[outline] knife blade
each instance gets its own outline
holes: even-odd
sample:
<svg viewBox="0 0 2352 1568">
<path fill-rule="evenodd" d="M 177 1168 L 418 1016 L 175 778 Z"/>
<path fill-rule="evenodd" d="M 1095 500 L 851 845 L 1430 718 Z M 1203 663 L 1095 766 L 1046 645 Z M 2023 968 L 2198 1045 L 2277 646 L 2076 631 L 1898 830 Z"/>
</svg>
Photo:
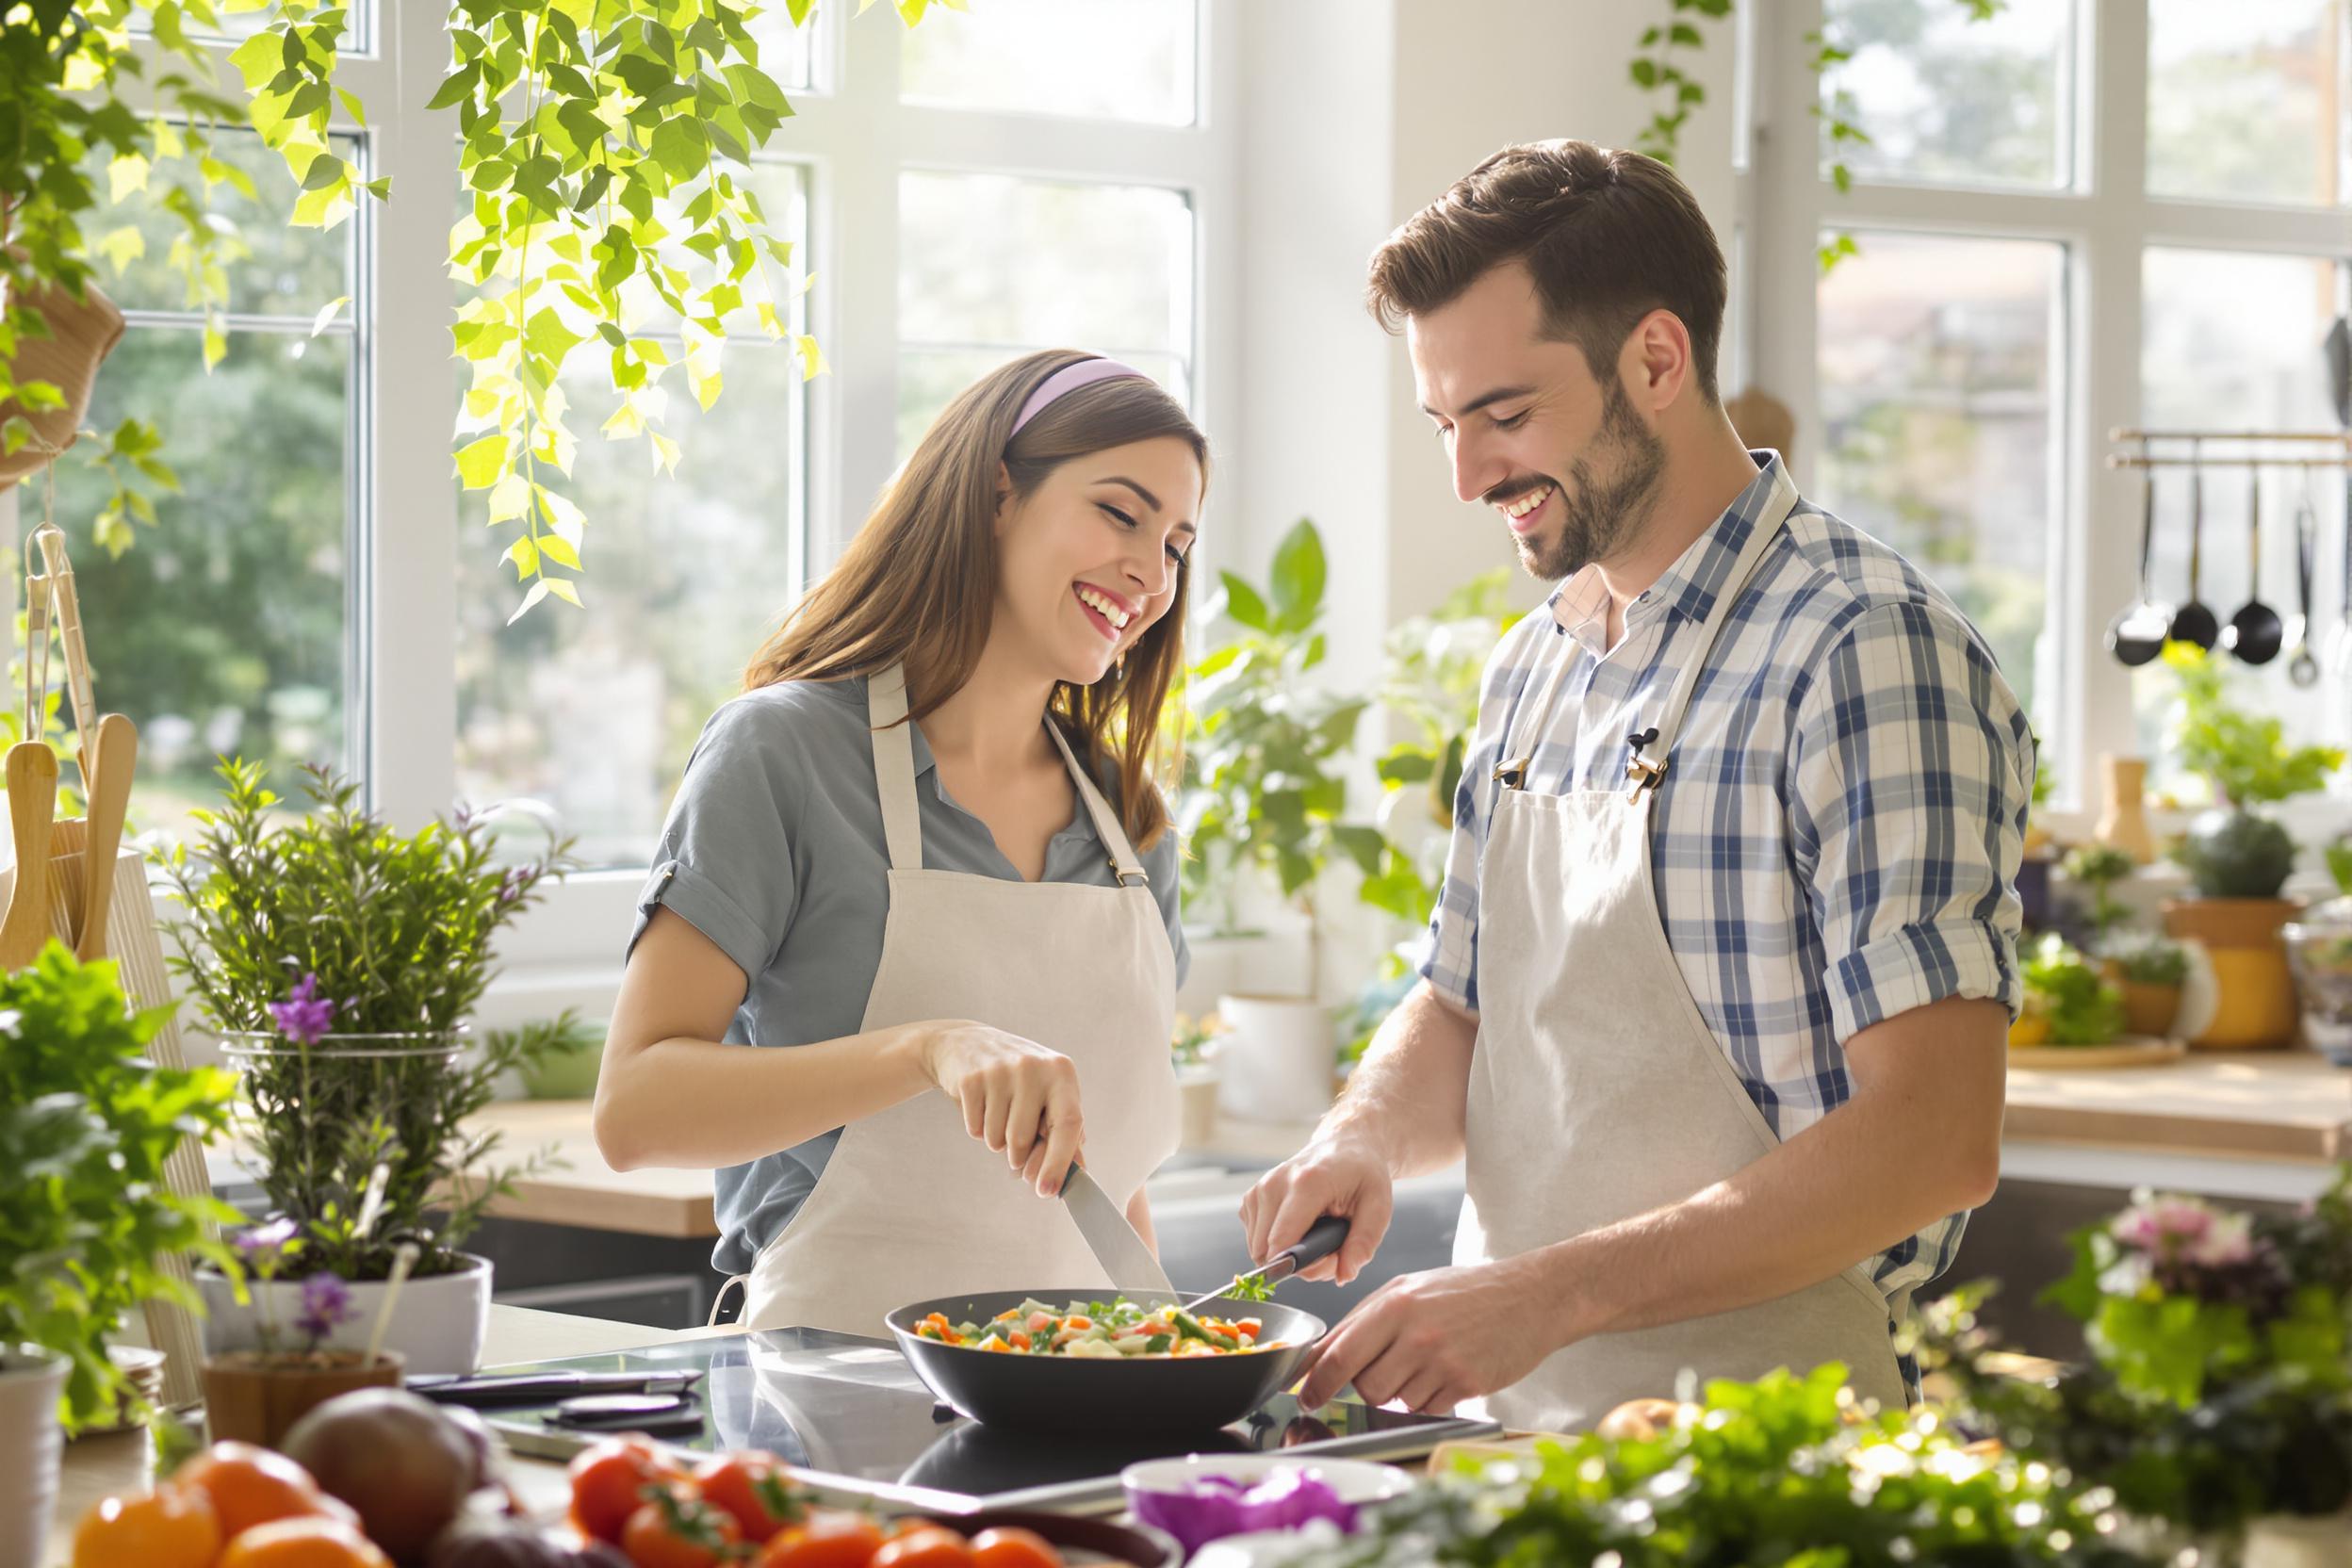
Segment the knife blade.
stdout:
<svg viewBox="0 0 2352 1568">
<path fill-rule="evenodd" d="M 1072 1165 L 1063 1184 L 1062 1196 L 1084 1239 L 1117 1288 L 1136 1293 L 1174 1294 L 1167 1274 L 1116 1203 L 1083 1167 Z"/>
<path fill-rule="evenodd" d="M 703 1379 L 700 1370 L 675 1371 L 588 1372 L 552 1372 L 408 1380 L 408 1391 L 439 1402 L 479 1406 L 548 1404 L 579 1396 L 611 1394 L 686 1395 Z"/>
</svg>

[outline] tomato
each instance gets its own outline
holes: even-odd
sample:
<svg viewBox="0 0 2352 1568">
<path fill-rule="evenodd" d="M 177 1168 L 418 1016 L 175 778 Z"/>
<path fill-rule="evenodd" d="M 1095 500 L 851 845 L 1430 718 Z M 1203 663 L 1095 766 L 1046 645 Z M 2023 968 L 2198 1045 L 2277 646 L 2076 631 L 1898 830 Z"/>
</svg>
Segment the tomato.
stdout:
<svg viewBox="0 0 2352 1568">
<path fill-rule="evenodd" d="M 599 1443 L 577 1455 L 571 1462 L 572 1518 L 582 1531 L 596 1540 L 618 1544 L 630 1518 L 644 1503 L 645 1487 L 684 1481 L 689 1478 L 645 1436 L 629 1436 Z"/>
<path fill-rule="evenodd" d="M 212 1500 L 203 1491 L 167 1486 L 146 1496 L 104 1498 L 84 1515 L 74 1535 L 72 1560 L 74 1568 L 210 1568 L 223 1542 Z"/>
<path fill-rule="evenodd" d="M 774 1453 L 753 1449 L 729 1454 L 709 1461 L 695 1474 L 695 1485 L 701 1496 L 734 1516 L 746 1541 L 763 1543 L 805 1513 L 807 1504 L 795 1494 L 789 1470 Z"/>
<path fill-rule="evenodd" d="M 973 1568 L 1064 1568 L 1061 1557 L 1050 1544 L 1034 1532 L 1015 1527 L 986 1529 L 972 1539 L 971 1548 Z"/>
<path fill-rule="evenodd" d="M 959 1533 L 942 1527 L 927 1525 L 911 1529 L 886 1542 L 872 1560 L 872 1568 L 974 1568 L 971 1546 Z"/>
<path fill-rule="evenodd" d="M 882 1530 L 870 1517 L 846 1511 L 812 1510 L 805 1523 L 787 1527 L 771 1539 L 759 1561 L 759 1568 L 866 1568 L 885 1543 Z"/>
<path fill-rule="evenodd" d="M 701 1500 L 687 1485 L 658 1491 L 628 1518 L 619 1544 L 635 1568 L 711 1568 L 724 1559 L 731 1560 L 743 1533 L 733 1515 L 716 1504 Z"/>
</svg>

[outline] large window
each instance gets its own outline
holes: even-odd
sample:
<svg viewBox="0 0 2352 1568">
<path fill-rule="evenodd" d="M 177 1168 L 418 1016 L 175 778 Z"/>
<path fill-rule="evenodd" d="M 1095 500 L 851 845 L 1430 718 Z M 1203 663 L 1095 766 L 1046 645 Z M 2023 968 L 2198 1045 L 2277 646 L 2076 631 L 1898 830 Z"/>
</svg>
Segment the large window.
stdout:
<svg viewBox="0 0 2352 1568">
<path fill-rule="evenodd" d="M 2143 480 L 2107 466 L 2111 429 L 2334 431 L 2321 340 L 2344 303 L 2346 9 L 2344 0 L 2148 0 L 2145 5 L 2058 0 L 2000 8 L 1984 22 L 1951 0 L 1807 0 L 1764 10 L 1777 41 L 1760 59 L 1758 168 L 1739 186 L 1758 383 L 1797 407 L 1799 479 L 1829 506 L 1901 547 L 1977 620 L 2031 710 L 2065 809 L 2095 808 L 2100 753 L 2155 755 L 2173 680 L 2161 665 L 2129 672 L 2103 650 L 2103 627 L 2136 589 Z M 2200 596 L 2225 617 L 2255 593 L 2293 615 L 2299 532 L 2316 541 L 2319 619 L 2343 613 L 2344 485 L 2278 467 L 2257 479 L 2219 443 L 2200 482 L 2169 469 L 2156 477 L 2155 589 L 2161 598 L 2187 597 L 2192 494 L 2203 519 Z M 2317 688 L 2292 688 L 2282 661 L 2244 673 L 2250 698 L 2311 736 L 2352 739 L 2352 684 L 2334 667 Z M 1817 76 L 1811 50 L 1788 44 L 1817 22 L 1847 58 Z M 1817 247 L 1849 237 L 1854 249 L 1824 274 L 1811 261 Z M 2260 486 L 2261 581 L 2250 580 L 2248 529 Z"/>
</svg>

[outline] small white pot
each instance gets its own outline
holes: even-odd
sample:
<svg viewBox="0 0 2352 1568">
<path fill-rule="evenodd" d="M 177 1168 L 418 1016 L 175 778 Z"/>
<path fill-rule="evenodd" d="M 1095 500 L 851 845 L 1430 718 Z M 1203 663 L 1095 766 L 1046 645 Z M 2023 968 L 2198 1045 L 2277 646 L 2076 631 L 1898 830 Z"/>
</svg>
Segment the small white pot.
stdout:
<svg viewBox="0 0 2352 1568">
<path fill-rule="evenodd" d="M 384 1344 L 403 1356 L 409 1374 L 469 1374 L 477 1370 L 491 1302 L 492 1266 L 486 1258 L 460 1253 L 465 1266 L 454 1273 L 410 1279 L 402 1285 Z M 262 1348 L 262 1324 L 275 1322 L 282 1344 L 289 1339 L 301 1301 L 300 1279 L 251 1283 L 251 1300 L 240 1305 L 226 1276 L 204 1266 L 195 1276 L 206 1311 L 203 1331 L 206 1354 Z M 365 1349 L 387 1286 L 384 1282 L 347 1282 L 355 1313 L 323 1342 L 327 1348 Z"/>
<path fill-rule="evenodd" d="M 2352 1568 L 2352 1516 L 2341 1514 L 2317 1516 L 2270 1515 L 2251 1521 L 2247 1527 L 2241 1568 Z"/>
<path fill-rule="evenodd" d="M 32 1347 L 0 1347 L 0 1454 L 7 1462 L 0 1464 L 0 1564 L 29 1566 L 41 1561 L 56 1506 L 62 1454 L 59 1405 L 69 1366 L 64 1357 Z"/>
<path fill-rule="evenodd" d="M 1328 1008 L 1302 998 L 1229 995 L 1220 999 L 1219 1011 L 1229 1029 L 1218 1042 L 1219 1108 L 1239 1119 L 1264 1123 L 1311 1123 L 1330 1108 L 1334 1094 L 1336 1067 L 1335 1029 Z"/>
</svg>

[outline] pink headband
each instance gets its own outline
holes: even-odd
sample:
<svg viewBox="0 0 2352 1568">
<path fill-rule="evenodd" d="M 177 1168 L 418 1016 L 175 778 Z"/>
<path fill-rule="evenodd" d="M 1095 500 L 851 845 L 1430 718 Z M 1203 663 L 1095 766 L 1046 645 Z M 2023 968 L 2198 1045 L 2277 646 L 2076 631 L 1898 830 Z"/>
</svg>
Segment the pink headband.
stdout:
<svg viewBox="0 0 2352 1568">
<path fill-rule="evenodd" d="M 1075 362 L 1052 374 L 1036 388 L 1024 402 L 1012 428 L 1014 436 L 1043 409 L 1063 396 L 1080 387 L 1105 380 L 1129 378 L 1150 380 L 1143 373 L 1122 363 L 1101 357 Z"/>
</svg>

